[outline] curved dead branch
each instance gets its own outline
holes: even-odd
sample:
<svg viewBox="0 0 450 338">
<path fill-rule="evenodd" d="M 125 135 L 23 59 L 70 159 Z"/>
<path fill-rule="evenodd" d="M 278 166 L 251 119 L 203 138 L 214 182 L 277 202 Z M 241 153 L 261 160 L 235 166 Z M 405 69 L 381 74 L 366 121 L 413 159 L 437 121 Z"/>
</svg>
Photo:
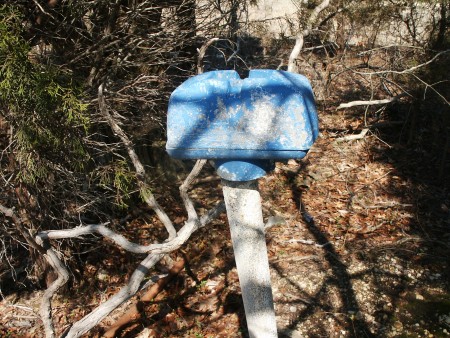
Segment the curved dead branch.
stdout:
<svg viewBox="0 0 450 338">
<path fill-rule="evenodd" d="M 135 151 L 132 142 L 109 112 L 107 108 L 103 92 L 104 92 L 104 84 L 101 84 L 98 89 L 98 98 L 99 108 L 101 113 L 113 131 L 120 139 L 124 145 L 131 161 L 132 161 L 136 173 L 136 177 L 141 194 L 141 195 L 147 204 L 156 214 L 165 227 L 169 235 L 169 239 L 176 237 L 176 230 L 171 220 L 156 200 L 154 196 L 145 182 L 145 169 Z"/>
<path fill-rule="evenodd" d="M 313 28 L 313 24 L 315 23 L 320 12 L 329 6 L 331 0 L 323 0 L 319 5 L 315 7 L 308 20 L 306 26 L 306 28 L 297 35 L 295 44 L 293 49 L 289 57 L 288 66 L 288 71 L 292 72 L 296 72 L 298 71 L 296 63 L 296 60 L 303 47 L 304 42 L 304 38 L 308 36 Z"/>
<path fill-rule="evenodd" d="M 197 62 L 197 72 L 198 74 L 202 74 L 203 72 L 203 67 L 202 62 L 205 54 L 209 46 L 213 43 L 219 40 L 219 38 L 213 38 L 209 40 L 199 49 L 198 50 L 198 54 L 199 54 Z"/>
<path fill-rule="evenodd" d="M 128 241 L 125 237 L 113 231 L 105 226 L 105 224 L 95 224 L 77 227 L 72 229 L 62 230 L 51 230 L 42 232 L 37 235 L 37 238 L 39 238 L 43 241 L 50 239 L 61 239 L 78 238 L 87 235 L 97 233 L 109 239 L 123 249 L 131 253 L 140 254 L 145 254 L 149 253 L 158 254 L 167 254 L 179 248 L 192 234 L 194 232 L 205 225 L 219 214 L 224 211 L 222 202 L 208 212 L 208 214 L 199 219 L 197 218 L 186 222 L 184 226 L 179 230 L 176 237 L 167 242 L 158 244 L 142 245 Z"/>
</svg>

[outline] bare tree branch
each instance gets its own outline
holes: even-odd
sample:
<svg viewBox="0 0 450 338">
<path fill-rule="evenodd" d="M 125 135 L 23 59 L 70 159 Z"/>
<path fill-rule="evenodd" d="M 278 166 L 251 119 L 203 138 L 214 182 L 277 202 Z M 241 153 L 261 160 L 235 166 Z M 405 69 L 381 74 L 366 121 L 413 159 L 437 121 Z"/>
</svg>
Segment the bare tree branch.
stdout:
<svg viewBox="0 0 450 338">
<path fill-rule="evenodd" d="M 337 110 L 358 106 L 366 106 L 375 105 L 386 104 L 397 100 L 399 98 L 397 97 L 392 97 L 392 98 L 376 100 L 372 100 L 362 101 L 364 100 L 352 101 L 347 103 L 343 103 L 339 105 L 336 109 Z"/>
<path fill-rule="evenodd" d="M 134 253 L 151 253 L 140 264 L 132 275 L 128 284 L 124 287 L 107 301 L 99 306 L 90 313 L 73 325 L 62 337 L 73 338 L 79 337 L 91 329 L 120 305 L 135 295 L 147 273 L 164 255 L 177 249 L 188 240 L 192 233 L 204 226 L 225 210 L 224 204 L 222 201 L 199 219 L 187 194 L 187 190 L 207 160 L 199 160 L 180 188 L 188 211 L 189 219 L 176 235 L 169 242 L 144 246 L 130 242 L 121 235 L 114 232 L 106 227 L 105 224 L 89 225 L 66 230 L 53 230 L 42 232 L 36 237 L 41 244 L 51 239 L 75 238 L 84 235 L 96 232 L 111 240 L 124 249 Z M 49 318 L 51 324 L 51 309 L 50 302 L 53 295 L 68 279 L 68 274 L 64 274 L 65 269 L 62 263 L 53 251 L 50 248 L 46 257 L 51 265 L 58 273 L 58 278 L 46 292 L 45 302 L 42 302 L 41 311 L 42 318 Z M 47 338 L 53 338 L 55 335 L 48 334 Z"/>
<path fill-rule="evenodd" d="M 52 319 L 51 300 L 53 296 L 67 281 L 69 277 L 69 274 L 67 270 L 55 253 L 51 248 L 45 250 L 43 241 L 37 237 L 35 241 L 25 228 L 24 228 L 22 220 L 17 216 L 13 210 L 0 204 L 0 212 L 4 214 L 7 217 L 11 218 L 19 231 L 30 246 L 32 248 L 39 252 L 46 260 L 53 269 L 57 272 L 58 276 L 56 280 L 48 287 L 43 296 L 41 302 L 39 313 L 43 322 L 45 334 L 46 338 L 55 338 L 55 332 Z"/>
<path fill-rule="evenodd" d="M 165 227 L 169 235 L 169 239 L 176 237 L 176 230 L 171 220 L 156 200 L 154 196 L 145 182 L 145 170 L 133 147 L 133 145 L 131 141 L 109 112 L 106 105 L 103 93 L 105 85 L 101 84 L 98 89 L 98 98 L 99 108 L 101 113 L 113 131 L 122 141 L 135 168 L 137 182 L 142 196 L 149 207 L 153 209 L 158 217 Z"/>
<path fill-rule="evenodd" d="M 425 85 L 425 93 L 428 88 L 429 88 L 443 100 L 446 104 L 450 106 L 450 103 L 445 96 L 435 89 L 434 86 L 436 84 L 430 84 L 423 80 L 421 78 L 414 74 L 410 74 L 420 82 Z"/>
<path fill-rule="evenodd" d="M 51 301 L 54 295 L 60 288 L 66 284 L 69 279 L 69 272 L 52 248 L 50 247 L 44 256 L 45 259 L 56 272 L 58 276 L 56 280 L 46 289 L 42 298 L 39 313 L 44 325 L 44 327 L 46 338 L 54 338 L 55 335 L 52 318 L 52 312 Z M 40 245 L 44 246 L 43 241 Z"/>
<path fill-rule="evenodd" d="M 62 335 L 63 338 L 76 338 L 81 336 L 95 326 L 111 312 L 124 302 L 132 297 L 138 291 L 141 284 L 149 270 L 151 268 L 164 256 L 161 254 L 154 254 L 152 253 L 147 256 L 139 265 L 133 273 L 127 285 L 123 287 L 120 291 L 80 320 L 75 323 L 67 332 Z"/>
<path fill-rule="evenodd" d="M 213 43 L 219 40 L 219 38 L 213 38 L 204 43 L 200 49 L 198 49 L 198 53 L 197 68 L 197 72 L 198 74 L 202 74 L 203 72 L 203 66 L 202 64 L 204 56 L 209 46 Z"/>
<path fill-rule="evenodd" d="M 319 13 L 329 6 L 331 0 L 323 0 L 319 5 L 315 7 L 308 20 L 305 29 L 298 34 L 296 40 L 294 47 L 289 57 L 288 66 L 288 71 L 292 72 L 296 72 L 298 71 L 296 63 L 296 60 L 303 47 L 304 42 L 304 38 L 308 36 L 312 29 L 313 25 L 317 19 Z"/>
<path fill-rule="evenodd" d="M 359 134 L 353 135 L 349 135 L 336 139 L 336 142 L 343 142 L 357 140 L 363 139 L 365 137 L 369 130 L 369 128 L 364 128 Z"/>
<path fill-rule="evenodd" d="M 198 160 L 195 165 L 191 172 L 180 187 L 179 190 L 188 214 L 188 222 L 198 219 L 198 217 L 193 204 L 187 192 L 187 191 L 205 164 L 207 160 L 203 159 L 204 160 Z"/>
<path fill-rule="evenodd" d="M 211 210 L 206 218 L 202 217 L 198 222 L 198 218 L 187 221 L 183 227 L 178 231 L 177 236 L 167 242 L 159 244 L 141 245 L 129 241 L 123 236 L 116 233 L 102 224 L 96 224 L 77 227 L 73 229 L 61 230 L 51 230 L 42 232 L 37 235 L 37 237 L 44 241 L 48 239 L 57 239 L 78 238 L 85 235 L 96 233 L 98 233 L 114 242 L 116 245 L 129 252 L 139 254 L 154 253 L 161 254 L 165 254 L 177 249 L 191 236 L 191 234 L 204 225 L 223 211 L 223 203 L 221 202 Z"/>
<path fill-rule="evenodd" d="M 37 0 L 33 0 L 33 1 L 38 8 L 39 8 L 41 12 L 50 17 L 54 19 L 54 17 L 49 13 L 44 10 L 44 9 Z"/>
<path fill-rule="evenodd" d="M 175 262 L 172 266 L 165 277 L 160 279 L 155 283 L 144 294 L 139 296 L 131 305 L 128 309 L 126 313 L 121 316 L 116 322 L 107 329 L 103 335 L 104 338 L 114 338 L 118 330 L 122 329 L 126 325 L 141 318 L 142 314 L 139 304 L 151 302 L 166 285 L 175 276 L 181 272 L 185 265 L 185 260 L 186 259 L 182 258 Z"/>
<path fill-rule="evenodd" d="M 138 290 L 149 269 L 153 267 L 164 255 L 177 249 L 189 239 L 190 235 L 199 228 L 204 226 L 215 218 L 225 210 L 224 203 L 220 202 L 217 206 L 212 209 L 198 220 L 187 222 L 172 241 L 157 245 L 158 247 L 150 250 L 151 252 L 139 265 L 131 276 L 127 285 L 123 287 L 120 291 L 104 303 L 100 305 L 90 313 L 73 325 L 63 336 L 65 338 L 77 338 L 87 332 L 95 326 L 121 304 L 131 298 Z M 53 232 L 59 236 L 52 236 L 52 230 L 39 235 L 40 237 L 57 238 L 63 238 L 61 231 Z M 73 231 L 68 230 L 67 234 L 74 235 Z"/>
<path fill-rule="evenodd" d="M 429 60 L 423 63 L 413 67 L 399 71 L 391 70 L 387 70 L 375 72 L 367 72 L 369 73 L 363 72 L 355 72 L 355 73 L 363 75 L 381 75 L 390 73 L 393 74 L 408 74 L 413 72 L 421 68 L 430 64 L 436 60 L 436 59 L 442 55 L 450 52 L 450 49 L 439 52 L 435 55 Z"/>
</svg>

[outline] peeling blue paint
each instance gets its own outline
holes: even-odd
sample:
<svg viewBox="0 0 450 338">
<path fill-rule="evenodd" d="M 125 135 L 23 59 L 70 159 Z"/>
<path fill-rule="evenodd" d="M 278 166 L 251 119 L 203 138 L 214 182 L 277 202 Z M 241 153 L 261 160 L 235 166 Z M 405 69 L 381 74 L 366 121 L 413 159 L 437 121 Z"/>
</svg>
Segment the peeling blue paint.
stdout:
<svg viewBox="0 0 450 338">
<path fill-rule="evenodd" d="M 168 139 L 166 149 L 171 156 L 182 159 L 206 159 L 242 161 L 246 163 L 240 173 L 235 173 L 236 180 L 259 175 L 257 168 L 265 171 L 268 165 L 261 165 L 261 160 L 275 160 L 295 158 L 303 158 L 318 136 L 318 119 L 311 87 L 307 79 L 301 75 L 283 71 L 271 70 L 251 70 L 248 78 L 241 79 L 236 71 L 213 71 L 190 78 L 177 88 L 171 95 L 168 112 Z M 219 174 L 231 170 L 226 161 L 221 161 Z M 249 174 L 252 167 L 256 170 L 253 175 Z"/>
</svg>

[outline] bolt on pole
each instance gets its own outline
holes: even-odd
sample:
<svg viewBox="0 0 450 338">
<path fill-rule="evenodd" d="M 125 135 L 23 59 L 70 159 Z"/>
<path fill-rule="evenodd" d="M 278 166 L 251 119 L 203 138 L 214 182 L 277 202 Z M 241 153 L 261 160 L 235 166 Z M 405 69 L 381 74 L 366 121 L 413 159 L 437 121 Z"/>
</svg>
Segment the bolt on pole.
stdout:
<svg viewBox="0 0 450 338">
<path fill-rule="evenodd" d="M 257 180 L 242 182 L 234 182 L 222 180 L 224 197 L 227 211 L 236 263 L 241 289 L 249 334 L 250 338 L 278 338 L 270 277 L 269 264 L 268 260 L 261 203 Z"/>
</svg>

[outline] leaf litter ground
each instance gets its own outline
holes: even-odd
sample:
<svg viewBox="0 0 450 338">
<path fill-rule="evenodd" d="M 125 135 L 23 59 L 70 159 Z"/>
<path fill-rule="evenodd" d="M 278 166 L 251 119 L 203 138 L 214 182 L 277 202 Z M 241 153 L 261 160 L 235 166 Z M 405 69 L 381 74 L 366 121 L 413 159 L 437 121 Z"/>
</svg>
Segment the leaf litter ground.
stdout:
<svg viewBox="0 0 450 338">
<path fill-rule="evenodd" d="M 448 186 L 436 182 L 433 173 L 420 149 L 407 149 L 389 135 L 398 134 L 398 130 L 372 130 L 362 139 L 350 142 L 338 142 L 347 130 L 360 130 L 360 119 L 345 112 L 337 112 L 331 107 L 320 107 L 321 135 L 305 159 L 299 162 L 278 163 L 275 171 L 259 181 L 265 217 L 275 216 L 278 223 L 267 229 L 267 243 L 278 326 L 281 337 L 447 337 L 450 333 L 449 253 L 450 199 Z M 119 337 L 247 337 L 245 319 L 226 216 L 222 216 L 211 225 L 197 232 L 183 248 L 171 256 L 173 260 L 184 256 L 185 268 L 155 298 L 141 309 L 143 317 L 120 333 Z M 71 322 L 80 318 L 119 289 L 137 264 L 137 259 L 100 240 L 96 250 L 84 255 L 87 264 L 74 273 L 78 279 L 54 301 L 55 324 L 59 333 L 63 332 Z M 42 328 L 37 313 L 41 291 L 8 295 L 0 304 L 0 336 L 41 337 Z M 131 215 L 124 226 L 116 225 L 130 239 L 146 244 L 161 238 L 163 227 L 155 229 L 156 220 L 147 210 Z M 201 178 L 191 194 L 200 210 L 205 210 L 221 197 L 220 180 L 209 169 Z M 169 189 L 160 193 L 159 199 L 162 205 L 173 205 L 172 214 L 179 225 L 185 220 L 178 201 Z M 128 302 L 101 323 L 105 329 L 124 313 Z M 99 336 L 101 331 L 97 330 L 86 337 Z M 164 266 L 159 266 L 157 273 L 165 273 Z"/>
</svg>

